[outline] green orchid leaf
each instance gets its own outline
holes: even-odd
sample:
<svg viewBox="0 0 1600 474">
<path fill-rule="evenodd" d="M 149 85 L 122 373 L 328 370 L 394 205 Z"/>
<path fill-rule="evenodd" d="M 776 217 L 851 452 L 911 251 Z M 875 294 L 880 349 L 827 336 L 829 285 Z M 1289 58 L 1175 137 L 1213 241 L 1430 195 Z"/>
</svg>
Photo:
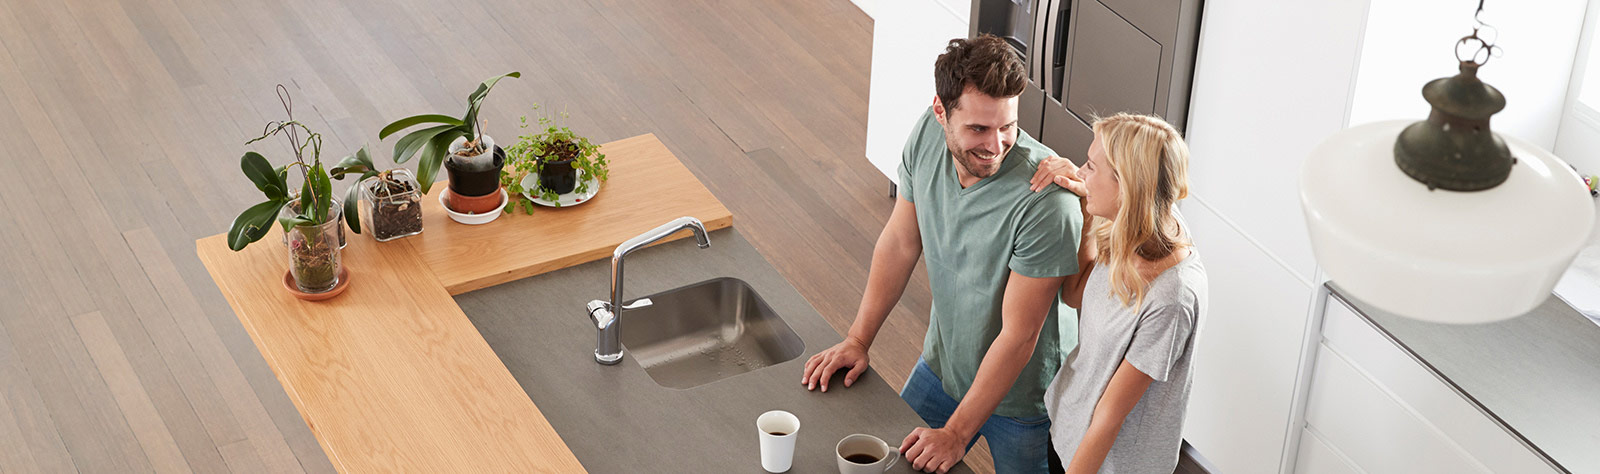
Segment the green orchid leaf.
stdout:
<svg viewBox="0 0 1600 474">
<path fill-rule="evenodd" d="M 457 130 L 449 130 L 436 136 L 427 143 L 422 152 L 423 159 L 419 161 L 417 177 L 423 194 L 428 193 L 445 158 L 449 144 L 463 133 Z"/>
<path fill-rule="evenodd" d="M 233 221 L 228 234 L 229 247 L 234 251 L 241 250 L 251 243 L 258 241 L 268 232 L 271 223 L 282 207 L 288 201 L 281 199 L 274 199 L 254 205 L 243 212 Z"/>
<path fill-rule="evenodd" d="M 343 205 L 343 215 L 350 229 L 356 234 L 360 234 L 361 228 L 359 214 L 359 192 L 362 186 L 362 181 L 358 181 L 349 185 Z"/>
<path fill-rule="evenodd" d="M 307 215 L 313 211 L 314 207 L 306 201 L 315 195 L 312 186 L 311 180 L 307 179 L 302 183 L 301 192 L 295 199 L 298 210 L 300 215 Z"/>
<path fill-rule="evenodd" d="M 507 77 L 520 78 L 520 72 L 513 71 L 509 73 L 489 79 L 480 84 L 478 88 L 468 97 L 468 109 L 466 114 L 462 119 L 466 128 L 469 140 L 475 140 L 477 135 L 482 133 L 476 130 L 478 123 L 478 115 L 482 100 L 486 97 L 487 94 L 500 79 Z"/>
<path fill-rule="evenodd" d="M 308 174 L 308 181 L 313 192 L 312 197 L 312 209 L 306 214 L 317 223 L 326 223 L 330 214 L 330 209 L 332 202 L 332 186 L 328 174 L 320 162 L 313 165 Z"/>
<path fill-rule="evenodd" d="M 397 164 L 406 162 L 435 136 L 448 130 L 456 129 L 461 130 L 461 134 L 466 134 L 465 127 L 446 125 L 441 125 L 416 131 L 406 135 L 397 142 L 394 149 L 394 160 Z"/>
<path fill-rule="evenodd" d="M 278 218 L 278 221 L 282 226 L 285 232 L 287 232 L 296 227 L 304 225 L 317 225 L 314 221 L 308 217 L 302 214 L 303 215 L 298 215 Z"/>
<path fill-rule="evenodd" d="M 269 200 L 280 200 L 285 198 L 285 187 L 266 159 L 257 152 L 251 151 L 244 154 L 241 159 L 241 167 L 244 173 Z"/>
<path fill-rule="evenodd" d="M 363 147 L 353 155 L 345 157 L 339 161 L 337 165 L 330 171 L 333 178 L 342 180 L 347 173 L 361 173 L 363 179 L 370 174 L 375 172 L 375 167 L 365 147 Z"/>
<path fill-rule="evenodd" d="M 460 126 L 464 124 L 462 119 L 450 116 L 438 114 L 424 114 L 403 118 L 395 121 L 389 124 L 382 129 L 379 134 L 380 140 L 385 139 L 392 134 L 404 129 L 417 125 L 425 123 L 436 123 L 454 126 Z"/>
<path fill-rule="evenodd" d="M 514 71 L 502 75 L 491 78 L 481 83 L 477 89 L 469 96 L 468 100 L 469 104 L 474 104 L 479 103 L 499 80 L 506 77 L 521 78 L 520 72 Z"/>
</svg>

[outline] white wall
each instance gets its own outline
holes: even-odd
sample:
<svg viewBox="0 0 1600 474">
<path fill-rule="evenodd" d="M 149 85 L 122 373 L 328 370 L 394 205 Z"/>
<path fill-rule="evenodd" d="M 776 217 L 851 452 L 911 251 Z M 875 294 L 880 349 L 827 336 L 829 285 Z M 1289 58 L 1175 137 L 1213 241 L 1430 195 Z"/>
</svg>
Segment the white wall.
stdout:
<svg viewBox="0 0 1600 474">
<path fill-rule="evenodd" d="M 1600 22 L 1600 0 L 1589 0 L 1583 32 L 1578 41 L 1579 46 L 1569 86 L 1567 90 L 1567 97 L 1555 144 L 1552 150 L 1555 154 L 1573 165 L 1584 175 L 1600 174 L 1600 111 L 1595 110 L 1600 107 L 1600 50 L 1593 47 L 1597 26 Z M 1588 103 L 1578 104 L 1580 98 Z"/>
<path fill-rule="evenodd" d="M 950 39 L 966 37 L 969 29 L 970 4 L 963 0 L 891 0 L 877 3 L 873 8 L 874 27 L 873 50 L 869 91 L 868 130 L 865 153 L 867 158 L 894 183 L 898 181 L 897 168 L 905 142 L 917 120 L 931 104 L 935 96 L 933 70 L 935 59 L 941 54 Z"/>
<path fill-rule="evenodd" d="M 1183 209 L 1210 276 L 1210 309 L 1197 340 L 1193 388 L 1184 437 L 1223 473 L 1278 473 L 1288 426 L 1301 344 L 1316 269 L 1298 202 L 1298 171 L 1307 154 L 1322 139 L 1345 126 L 1368 1 L 1209 0 L 1205 5 L 1189 120 L 1191 200 Z"/>
<path fill-rule="evenodd" d="M 1481 79 L 1499 89 L 1507 98 L 1507 108 L 1491 119 L 1494 130 L 1526 139 L 1549 151 L 1554 147 L 1586 8 L 1586 0 L 1542 0 L 1533 2 L 1490 2 L 1480 18 L 1498 30 L 1498 43 L 1504 55 L 1493 58 L 1478 72 Z M 1364 44 L 1350 117 L 1351 124 L 1403 118 L 1425 119 L 1430 109 L 1420 93 L 1422 86 L 1430 80 L 1458 73 L 1453 47 L 1456 40 L 1472 32 L 1475 3 L 1458 0 L 1377 0 L 1371 4 Z"/>
</svg>

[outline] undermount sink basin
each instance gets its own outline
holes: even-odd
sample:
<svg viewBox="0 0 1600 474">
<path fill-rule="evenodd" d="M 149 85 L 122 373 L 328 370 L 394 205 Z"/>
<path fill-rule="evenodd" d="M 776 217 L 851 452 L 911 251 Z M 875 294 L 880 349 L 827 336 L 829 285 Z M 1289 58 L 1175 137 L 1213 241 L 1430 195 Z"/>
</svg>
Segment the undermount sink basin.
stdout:
<svg viewBox="0 0 1600 474">
<path fill-rule="evenodd" d="M 792 360 L 804 352 L 804 343 L 746 281 L 732 278 L 718 278 L 648 296 L 654 305 L 624 311 L 621 317 L 621 342 L 632 358 L 639 363 L 658 385 L 678 389 L 685 389 Z"/>
</svg>

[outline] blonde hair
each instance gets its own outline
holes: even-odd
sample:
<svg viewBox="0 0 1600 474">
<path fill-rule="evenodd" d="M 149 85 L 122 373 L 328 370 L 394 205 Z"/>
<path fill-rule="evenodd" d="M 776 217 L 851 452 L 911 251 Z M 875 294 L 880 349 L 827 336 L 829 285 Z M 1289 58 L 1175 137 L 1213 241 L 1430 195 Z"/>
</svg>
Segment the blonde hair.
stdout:
<svg viewBox="0 0 1600 474">
<path fill-rule="evenodd" d="M 1188 187 L 1187 177 L 1188 149 L 1179 132 L 1160 117 L 1120 113 L 1109 117 L 1096 119 L 1092 128 L 1102 147 L 1109 170 L 1119 180 L 1118 191 L 1121 205 L 1114 220 L 1099 219 L 1093 231 L 1098 247 L 1097 262 L 1111 271 L 1110 282 L 1113 293 L 1127 306 L 1140 307 L 1150 284 L 1138 271 L 1137 261 L 1166 258 L 1181 247 L 1191 245 L 1180 235 L 1173 217 L 1176 202 L 1187 197 Z"/>
</svg>

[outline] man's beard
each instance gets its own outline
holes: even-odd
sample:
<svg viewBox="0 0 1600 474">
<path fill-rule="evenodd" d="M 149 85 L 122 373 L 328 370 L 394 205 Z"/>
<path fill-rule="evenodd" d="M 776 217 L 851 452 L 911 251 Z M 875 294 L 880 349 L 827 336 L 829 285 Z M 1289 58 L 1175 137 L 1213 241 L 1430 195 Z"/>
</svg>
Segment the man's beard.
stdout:
<svg viewBox="0 0 1600 474">
<path fill-rule="evenodd" d="M 997 172 L 1004 160 L 999 158 L 987 165 L 980 162 L 980 158 L 984 153 L 975 149 L 971 149 L 955 152 L 956 149 L 951 142 L 947 141 L 947 148 L 951 150 L 960 166 L 970 175 L 980 179 L 986 178 Z M 1011 147 L 1007 148 L 993 158 L 1004 157 Z"/>
</svg>

